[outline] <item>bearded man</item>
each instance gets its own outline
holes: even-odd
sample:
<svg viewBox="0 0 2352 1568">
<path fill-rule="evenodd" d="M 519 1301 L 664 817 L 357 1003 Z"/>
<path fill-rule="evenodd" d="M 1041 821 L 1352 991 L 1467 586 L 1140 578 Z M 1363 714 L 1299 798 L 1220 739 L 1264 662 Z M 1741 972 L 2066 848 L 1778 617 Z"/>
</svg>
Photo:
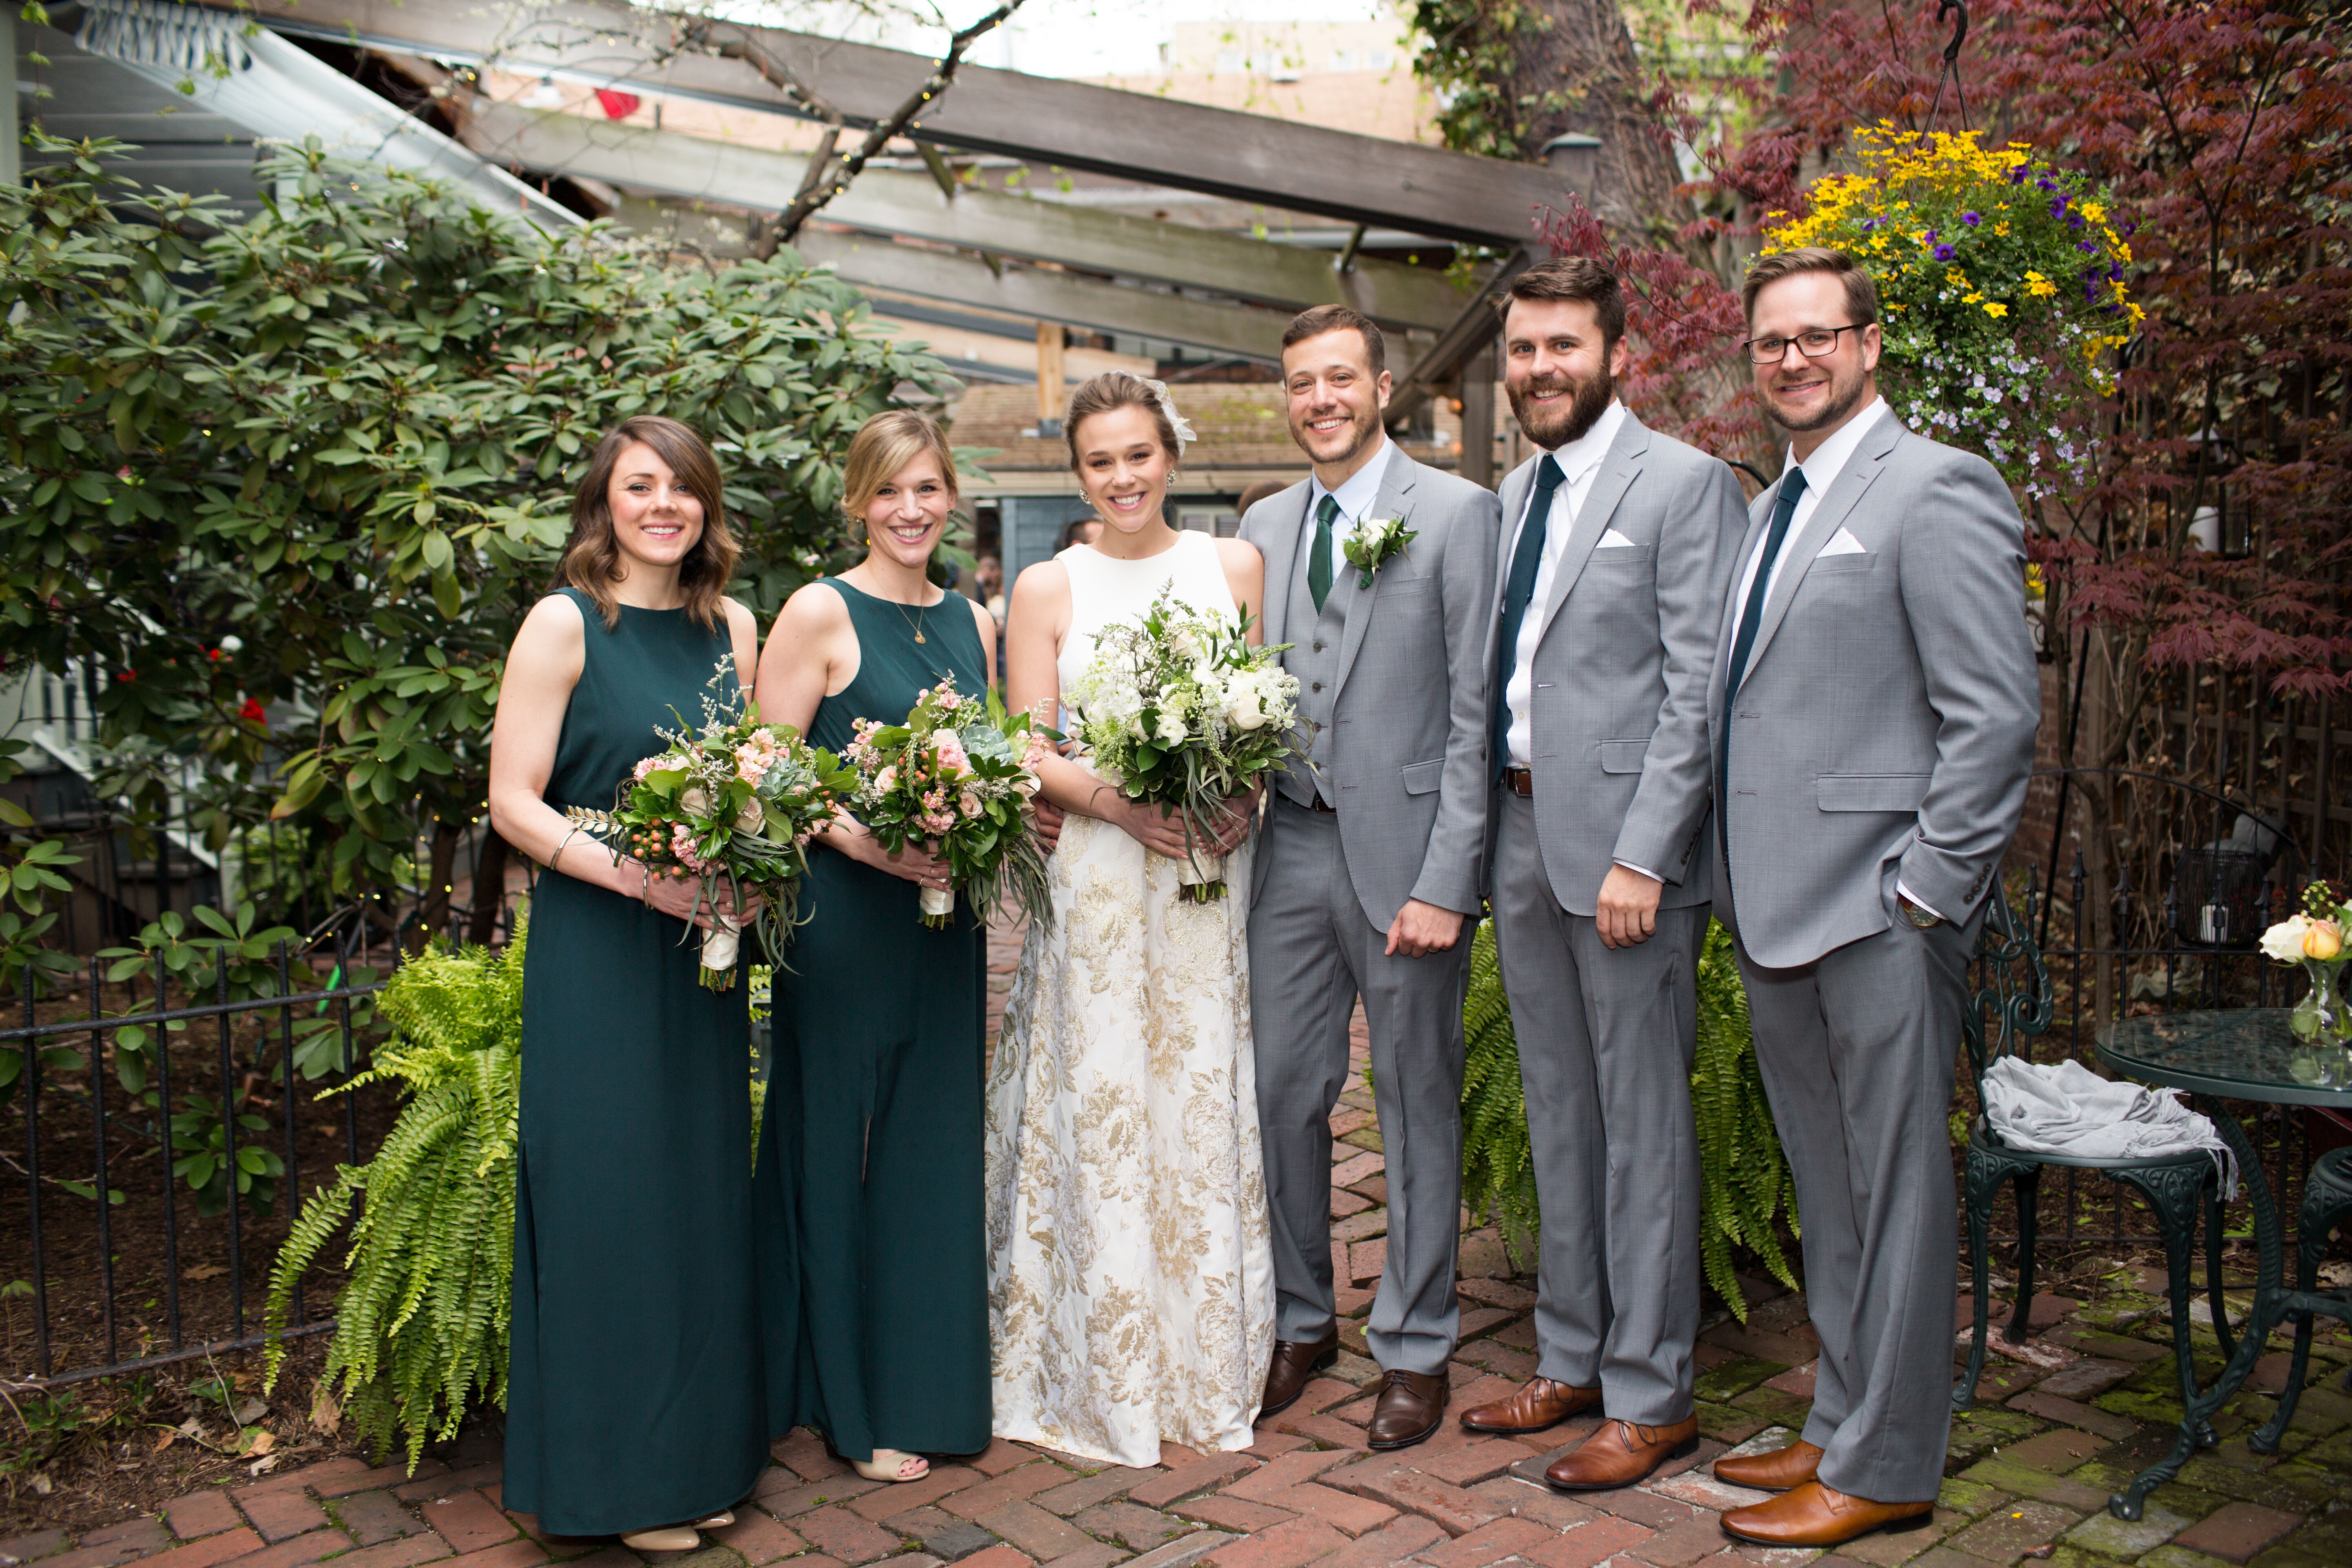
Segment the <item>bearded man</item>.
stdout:
<svg viewBox="0 0 2352 1568">
<path fill-rule="evenodd" d="M 1633 1485 L 1696 1444 L 1694 1343 L 1699 1318 L 1699 1163 L 1688 1082 L 1695 1049 L 1695 967 L 1709 916 L 1707 676 L 1745 507 L 1727 464 L 1645 427 L 1614 395 L 1624 360 L 1624 307 L 1615 273 L 1598 260 L 1571 257 L 1538 264 L 1513 281 L 1503 300 L 1507 389 L 1522 430 L 1542 450 L 1503 483 L 1504 571 L 1489 625 L 1492 904 L 1500 966 L 1515 1024 L 1540 1210 L 1537 1375 L 1511 1397 L 1463 1413 L 1465 1428 L 1507 1436 L 1539 1432 L 1580 1413 L 1605 1408 L 1609 1420 L 1546 1471 L 1555 1489 L 1595 1491 Z"/>
</svg>

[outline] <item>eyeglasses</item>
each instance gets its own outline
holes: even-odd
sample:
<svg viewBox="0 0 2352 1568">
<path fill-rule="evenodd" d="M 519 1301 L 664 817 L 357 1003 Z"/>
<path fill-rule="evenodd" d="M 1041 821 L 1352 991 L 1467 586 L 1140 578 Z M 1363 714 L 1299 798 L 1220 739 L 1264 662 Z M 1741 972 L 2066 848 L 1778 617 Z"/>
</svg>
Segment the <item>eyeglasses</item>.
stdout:
<svg viewBox="0 0 2352 1568">
<path fill-rule="evenodd" d="M 1761 365 L 1774 364 L 1782 361 L 1792 341 L 1806 358 L 1823 358 L 1835 350 L 1841 334 L 1847 331 L 1861 331 L 1868 322 L 1832 329 L 1812 329 L 1797 334 L 1793 339 L 1774 336 L 1748 340 L 1743 344 L 1753 363 Z"/>
</svg>

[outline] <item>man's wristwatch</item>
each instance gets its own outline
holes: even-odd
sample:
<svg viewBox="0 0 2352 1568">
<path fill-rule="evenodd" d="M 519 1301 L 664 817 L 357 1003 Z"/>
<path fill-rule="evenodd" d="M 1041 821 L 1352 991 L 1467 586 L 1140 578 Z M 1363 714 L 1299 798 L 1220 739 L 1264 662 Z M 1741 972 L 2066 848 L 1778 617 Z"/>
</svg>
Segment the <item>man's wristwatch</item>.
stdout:
<svg viewBox="0 0 2352 1568">
<path fill-rule="evenodd" d="M 1930 929 L 1941 923 L 1941 917 L 1916 904 L 1909 899 L 1898 894 L 1898 904 L 1906 917 L 1916 928 L 1923 930 Z"/>
</svg>

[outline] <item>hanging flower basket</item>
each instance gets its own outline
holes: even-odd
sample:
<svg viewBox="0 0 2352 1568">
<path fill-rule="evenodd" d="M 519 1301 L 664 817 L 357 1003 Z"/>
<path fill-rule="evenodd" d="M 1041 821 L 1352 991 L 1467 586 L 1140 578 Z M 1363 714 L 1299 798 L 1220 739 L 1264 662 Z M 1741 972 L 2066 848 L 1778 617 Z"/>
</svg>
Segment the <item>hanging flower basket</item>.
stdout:
<svg viewBox="0 0 2352 1568">
<path fill-rule="evenodd" d="M 2089 454 L 2081 416 L 2088 404 L 2114 388 L 2112 355 L 2143 320 L 2125 280 L 2132 254 L 2102 189 L 2039 158 L 2023 143 L 1987 149 L 1973 132 L 1927 136 L 1885 123 L 1853 134 L 1854 172 L 1827 174 L 1809 188 L 1805 212 L 1771 214 L 1763 230 L 1767 253 L 1818 245 L 1843 250 L 1874 277 L 1882 303 L 1882 381 L 1895 410 L 1913 427 L 1980 452 L 2035 497 L 2070 487 L 2081 478 Z"/>
</svg>

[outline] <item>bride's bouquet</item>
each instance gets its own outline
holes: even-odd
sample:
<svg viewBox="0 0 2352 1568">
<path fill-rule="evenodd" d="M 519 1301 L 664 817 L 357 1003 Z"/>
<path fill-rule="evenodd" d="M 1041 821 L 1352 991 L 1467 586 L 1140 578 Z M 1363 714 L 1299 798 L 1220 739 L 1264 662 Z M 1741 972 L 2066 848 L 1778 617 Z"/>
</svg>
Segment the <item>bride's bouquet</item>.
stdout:
<svg viewBox="0 0 2352 1568">
<path fill-rule="evenodd" d="M 885 848 L 895 855 L 911 842 L 923 842 L 950 867 L 950 889 L 922 889 L 919 907 L 923 923 L 938 930 L 950 925 L 958 890 L 984 917 L 1008 889 L 1034 922 L 1052 919 L 1044 856 L 1034 837 L 1030 803 L 1039 785 L 1032 759 L 1051 744 L 1046 731 L 1034 730 L 1026 715 L 1009 715 L 993 690 L 984 700 L 958 693 L 952 676 L 945 678 L 922 692 L 904 721 L 891 726 L 860 719 L 842 759 L 856 776 L 851 808 Z"/>
<path fill-rule="evenodd" d="M 1245 640 L 1248 618 L 1196 611 L 1163 592 L 1139 623 L 1108 627 L 1097 635 L 1093 660 L 1066 698 L 1081 717 L 1078 732 L 1097 767 L 1129 799 L 1160 805 L 1182 816 L 1188 851 L 1178 876 L 1189 898 L 1202 903 L 1224 896 L 1223 857 L 1195 848 L 1196 841 L 1213 841 L 1213 823 L 1226 811 L 1225 802 L 1292 756 L 1297 680 L 1275 660 L 1282 647 L 1252 648 Z"/>
<path fill-rule="evenodd" d="M 831 818 L 835 803 L 853 783 L 831 753 L 810 746 L 789 726 L 761 723 L 739 686 L 727 705 L 706 691 L 700 731 L 656 731 L 669 747 L 635 763 L 615 811 L 570 807 L 565 814 L 575 826 L 610 847 L 616 859 L 634 855 L 656 877 L 698 879 L 698 900 L 710 902 L 717 922 L 703 937 L 698 979 L 706 988 L 722 993 L 732 987 L 743 923 L 718 909 L 717 889 L 725 881 L 736 910 L 756 895 L 763 901 L 756 929 L 772 961 L 777 960 L 783 934 L 797 922 L 797 881 L 806 869 L 805 847 L 813 831 Z M 732 666 L 731 656 L 722 659 L 709 685 L 718 687 Z"/>
</svg>

